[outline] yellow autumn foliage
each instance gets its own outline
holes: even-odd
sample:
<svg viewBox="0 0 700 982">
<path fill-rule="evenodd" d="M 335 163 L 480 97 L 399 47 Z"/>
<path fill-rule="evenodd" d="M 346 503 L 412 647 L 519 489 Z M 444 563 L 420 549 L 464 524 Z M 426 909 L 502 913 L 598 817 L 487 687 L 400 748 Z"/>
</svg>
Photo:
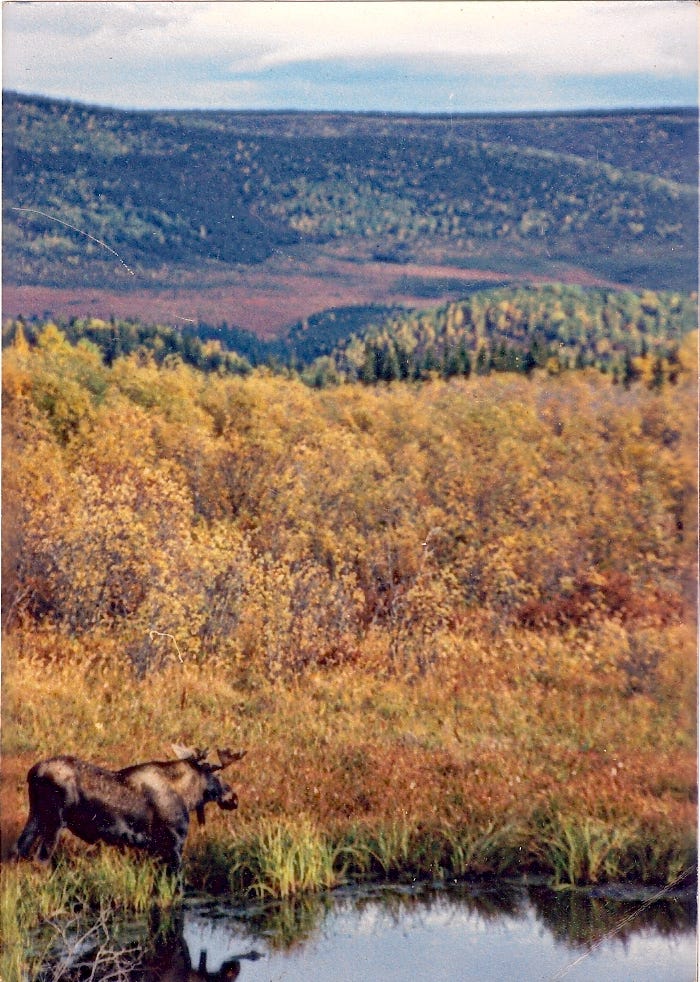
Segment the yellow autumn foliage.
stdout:
<svg viewBox="0 0 700 982">
<path fill-rule="evenodd" d="M 593 372 L 526 378 L 512 375 L 366 388 L 356 384 L 318 391 L 262 371 L 244 379 L 202 374 L 174 360 L 161 367 L 134 355 L 106 368 L 89 344 L 70 345 L 50 326 L 34 350 L 18 343 L 4 359 L 6 508 L 13 528 L 14 570 L 5 590 L 5 625 L 12 630 L 52 630 L 65 637 L 97 630 L 119 635 L 135 664 L 148 668 L 153 630 L 173 636 L 190 658 L 223 657 L 276 675 L 297 671 L 306 665 L 361 660 L 370 630 L 380 629 L 407 661 L 425 671 L 445 650 L 439 635 L 473 619 L 496 631 L 513 624 L 555 631 L 610 618 L 661 625 L 682 619 L 692 572 L 694 393 L 689 383 L 653 392 L 639 386 L 628 390 Z"/>
</svg>

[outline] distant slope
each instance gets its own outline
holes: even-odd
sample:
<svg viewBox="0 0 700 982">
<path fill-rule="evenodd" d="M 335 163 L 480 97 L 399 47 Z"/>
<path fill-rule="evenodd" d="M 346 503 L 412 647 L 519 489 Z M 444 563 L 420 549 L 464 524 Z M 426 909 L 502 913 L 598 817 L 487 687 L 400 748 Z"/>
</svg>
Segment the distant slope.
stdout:
<svg viewBox="0 0 700 982">
<path fill-rule="evenodd" d="M 363 336 L 367 331 L 385 322 L 390 316 L 399 314 L 399 309 L 374 305 L 331 309 L 315 314 L 292 326 L 277 340 L 268 346 L 268 356 L 278 358 L 285 363 L 306 366 L 319 356 L 330 355 L 338 345 L 344 342 L 353 335 Z"/>
<path fill-rule="evenodd" d="M 435 117 L 315 113 L 121 112 L 8 94 L 4 98 L 4 273 L 7 283 L 76 288 L 110 286 L 121 290 L 176 284 L 196 289 L 281 252 L 306 248 L 309 263 L 321 249 L 357 259 L 415 263 L 429 260 L 450 266 L 542 273 L 553 263 L 571 263 L 611 281 L 691 290 L 697 279 L 696 113 L 654 112 L 516 117 Z"/>
</svg>

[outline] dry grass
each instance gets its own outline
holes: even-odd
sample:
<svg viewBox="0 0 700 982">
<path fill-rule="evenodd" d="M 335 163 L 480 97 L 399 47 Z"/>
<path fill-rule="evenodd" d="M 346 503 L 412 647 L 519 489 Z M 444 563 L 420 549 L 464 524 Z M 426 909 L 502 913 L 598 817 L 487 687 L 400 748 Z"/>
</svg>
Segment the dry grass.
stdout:
<svg viewBox="0 0 700 982">
<path fill-rule="evenodd" d="M 81 651 L 75 641 L 60 648 L 54 635 L 10 638 L 4 649 L 3 847 L 8 850 L 26 815 L 24 773 L 35 758 L 68 751 L 110 766 L 166 755 L 171 741 L 248 747 L 249 752 L 233 775 L 240 799 L 239 811 L 230 815 L 210 807 L 206 829 L 191 828 L 184 871 L 189 884 L 199 889 L 285 897 L 361 879 L 443 878 L 539 872 L 560 886 L 625 879 L 664 884 L 694 875 L 696 816 L 694 635 L 685 627 L 645 630 L 643 637 L 612 621 L 593 630 L 552 636 L 513 630 L 493 639 L 465 629 L 439 639 L 446 656 L 429 677 L 403 678 L 351 667 L 306 672 L 295 683 L 274 682 L 231 667 L 176 661 L 139 679 L 113 640 Z M 138 911 L 153 901 L 166 906 L 173 901 L 172 888 L 149 861 L 82 844 L 66 834 L 54 869 L 4 866 L 2 890 L 3 978 L 20 978 L 28 969 L 28 937 L 48 917 L 105 910 Z M 630 685 L 629 653 L 643 645 L 662 651 L 640 685 Z M 364 664 L 380 666 L 386 651 L 364 651 Z"/>
<path fill-rule="evenodd" d="M 655 642 L 663 654 L 643 687 L 631 686 L 626 659 L 632 638 L 626 628 L 611 623 L 591 632 L 549 637 L 520 631 L 479 642 L 454 635 L 442 640 L 453 652 L 430 677 L 406 680 L 348 668 L 309 672 L 294 683 L 273 683 L 218 666 L 174 663 L 138 681 L 126 660 L 107 647 L 100 657 L 75 651 L 48 659 L 35 635 L 34 653 L 5 646 L 5 755 L 23 754 L 23 761 L 66 751 L 112 766 L 166 755 L 170 742 L 248 747 L 249 753 L 233 775 L 242 804 L 232 818 L 212 808 L 205 836 L 226 841 L 237 839 L 241 825 L 256 829 L 264 822 L 304 821 L 340 843 L 353 827 L 385 831 L 397 823 L 408 829 L 500 831 L 509 826 L 533 831 L 560 814 L 617 828 L 645 829 L 650 843 L 674 830 L 690 834 L 695 825 L 695 662 L 693 633 L 683 627 L 663 628 Z M 16 828 L 25 804 L 22 772 L 16 770 L 5 792 L 4 828 Z M 204 833 L 192 830 L 189 848 L 196 850 Z"/>
</svg>

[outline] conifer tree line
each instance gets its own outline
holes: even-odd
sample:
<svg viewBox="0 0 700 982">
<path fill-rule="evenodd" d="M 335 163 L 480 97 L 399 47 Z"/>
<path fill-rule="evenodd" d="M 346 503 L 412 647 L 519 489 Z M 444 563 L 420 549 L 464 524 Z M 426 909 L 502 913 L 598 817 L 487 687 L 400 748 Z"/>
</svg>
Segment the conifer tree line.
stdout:
<svg viewBox="0 0 700 982">
<path fill-rule="evenodd" d="M 647 290 L 640 293 L 590 290 L 555 285 L 542 288 L 505 288 L 475 294 L 467 299 L 422 312 L 402 312 L 360 337 L 354 336 L 338 346 L 329 358 L 318 360 L 306 376 L 317 384 L 327 380 L 358 380 L 368 383 L 401 379 L 485 375 L 495 372 L 515 372 L 527 375 L 540 368 L 551 374 L 592 367 L 611 375 L 613 381 L 629 384 L 642 379 L 655 387 L 678 379 L 678 346 L 682 337 L 697 325 L 697 296 Z"/>
<path fill-rule="evenodd" d="M 107 367 L 123 356 L 139 353 L 160 365 L 177 360 L 205 372 L 244 376 L 260 365 L 285 375 L 298 375 L 305 383 L 317 388 L 344 382 L 380 383 L 514 372 L 528 376 L 540 368 L 553 376 L 565 371 L 594 368 L 626 386 L 641 381 L 653 389 L 678 380 L 678 347 L 683 337 L 697 326 L 697 295 L 668 291 L 616 291 L 590 290 L 557 284 L 544 287 L 507 287 L 478 292 L 465 299 L 427 310 L 392 309 L 357 307 L 317 314 L 311 335 L 307 323 L 293 326 L 282 338 L 267 342 L 227 323 L 183 328 L 145 324 L 135 320 L 86 318 L 54 319 L 69 343 L 88 342 L 98 348 Z M 3 345 L 10 343 L 21 328 L 27 343 L 34 345 L 51 318 L 8 319 L 3 326 Z"/>
</svg>

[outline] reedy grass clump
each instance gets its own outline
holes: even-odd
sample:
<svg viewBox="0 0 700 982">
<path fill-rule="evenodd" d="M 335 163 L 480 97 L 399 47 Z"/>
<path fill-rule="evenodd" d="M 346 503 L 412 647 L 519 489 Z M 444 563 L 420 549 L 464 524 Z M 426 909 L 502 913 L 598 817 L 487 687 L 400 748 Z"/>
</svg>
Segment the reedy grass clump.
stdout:
<svg viewBox="0 0 700 982">
<path fill-rule="evenodd" d="M 359 850 L 361 855 L 364 851 L 371 860 L 370 871 L 374 870 L 384 877 L 393 877 L 401 872 L 410 870 L 412 856 L 415 864 L 420 864 L 420 853 L 417 848 L 416 833 L 406 822 L 394 821 L 375 830 L 370 830 L 363 848 Z M 354 846 L 356 852 L 359 846 Z"/>
<path fill-rule="evenodd" d="M 454 826 L 446 824 L 430 827 L 406 820 L 395 820 L 377 827 L 355 826 L 344 837 L 347 860 L 345 872 L 353 879 L 405 880 L 428 879 L 435 881 L 483 875 L 499 875 L 513 868 L 521 836 L 516 827 L 509 824 L 499 828 L 494 821 L 483 826 L 465 822 Z"/>
<path fill-rule="evenodd" d="M 537 825 L 533 841 L 544 870 L 551 876 L 552 885 L 556 888 L 633 880 L 637 882 L 668 885 L 693 878 L 696 870 L 696 850 L 694 838 L 688 831 L 666 829 L 658 840 L 638 823 L 631 820 L 618 823 L 610 821 L 606 822 L 589 816 L 576 816 L 553 813 Z"/>
<path fill-rule="evenodd" d="M 523 833 L 516 823 L 512 823 L 499 827 L 494 821 L 484 827 L 451 829 L 445 829 L 444 833 L 446 846 L 446 869 L 449 875 L 457 878 L 483 874 L 500 875 L 515 871 L 521 862 Z"/>
<path fill-rule="evenodd" d="M 335 844 L 306 817 L 296 820 L 265 820 L 236 843 L 228 880 L 234 890 L 243 890 L 259 898 L 285 898 L 301 893 L 330 889 L 344 882 L 350 848 L 340 844 Z"/>
<path fill-rule="evenodd" d="M 540 846 L 545 864 L 552 866 L 553 886 L 574 886 L 581 883 L 592 883 L 619 878 L 624 860 L 634 839 L 634 832 L 631 826 L 614 827 L 588 817 L 580 818 L 556 814 L 548 817 L 540 831 Z"/>
</svg>

